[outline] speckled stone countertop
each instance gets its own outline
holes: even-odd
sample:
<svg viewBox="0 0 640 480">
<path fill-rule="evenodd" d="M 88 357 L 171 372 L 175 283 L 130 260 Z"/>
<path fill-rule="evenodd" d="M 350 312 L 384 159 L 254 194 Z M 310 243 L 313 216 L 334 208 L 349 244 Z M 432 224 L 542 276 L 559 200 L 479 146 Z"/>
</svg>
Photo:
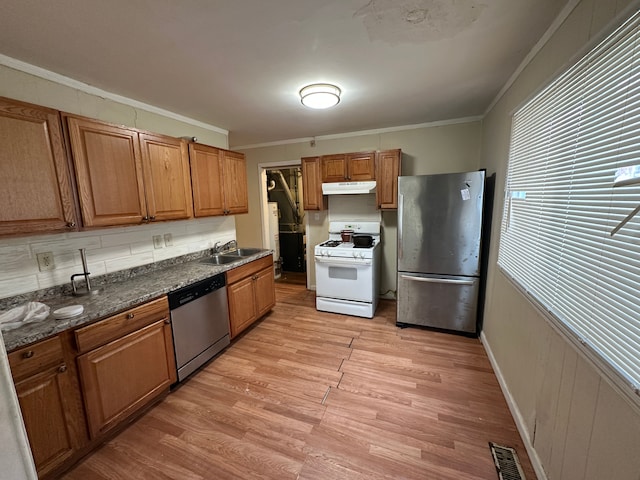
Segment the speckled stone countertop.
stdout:
<svg viewBox="0 0 640 480">
<path fill-rule="evenodd" d="M 7 351 L 47 338 L 66 330 L 80 326 L 159 297 L 175 290 L 272 254 L 271 250 L 265 250 L 259 253 L 246 257 L 241 257 L 233 263 L 218 265 L 203 263 L 202 260 L 209 255 L 207 251 L 176 258 L 154 264 L 142 266 L 120 272 L 92 278 L 92 287 L 98 288 L 98 293 L 84 296 L 71 296 L 69 285 L 61 286 L 0 300 L 0 312 L 31 301 L 42 302 L 49 306 L 52 312 L 65 306 L 82 304 L 85 310 L 82 315 L 68 319 L 58 320 L 51 315 L 45 320 L 27 324 L 16 329 L 2 332 Z"/>
</svg>

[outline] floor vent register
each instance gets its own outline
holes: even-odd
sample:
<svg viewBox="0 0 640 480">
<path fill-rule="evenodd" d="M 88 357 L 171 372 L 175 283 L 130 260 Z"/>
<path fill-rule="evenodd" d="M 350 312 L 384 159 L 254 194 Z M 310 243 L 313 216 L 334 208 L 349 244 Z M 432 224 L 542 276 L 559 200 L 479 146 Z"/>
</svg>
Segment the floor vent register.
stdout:
<svg viewBox="0 0 640 480">
<path fill-rule="evenodd" d="M 498 475 L 499 480 L 526 480 L 518 458 L 515 449 L 498 445 L 491 442 L 488 443 L 490 447 Z"/>
</svg>

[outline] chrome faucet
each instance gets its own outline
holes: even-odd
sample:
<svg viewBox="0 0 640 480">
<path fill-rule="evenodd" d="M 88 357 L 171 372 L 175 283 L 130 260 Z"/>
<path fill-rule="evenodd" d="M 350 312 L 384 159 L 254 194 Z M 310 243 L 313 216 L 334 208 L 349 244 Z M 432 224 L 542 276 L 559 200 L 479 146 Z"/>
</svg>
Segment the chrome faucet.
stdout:
<svg viewBox="0 0 640 480">
<path fill-rule="evenodd" d="M 211 252 L 212 254 L 216 254 L 220 252 L 220 242 L 218 241 L 216 241 L 213 246 Z"/>
<path fill-rule="evenodd" d="M 91 293 L 97 293 L 97 290 L 92 290 L 89 276 L 91 275 L 88 269 L 86 257 L 86 249 L 84 248 L 79 249 L 83 267 L 83 273 L 75 274 L 71 275 L 72 294 L 77 296 L 81 295 L 85 295 Z M 78 289 L 75 279 L 77 277 L 84 277 L 86 286 L 85 285 L 85 289 Z"/>
<path fill-rule="evenodd" d="M 220 249 L 220 251 L 224 252 L 228 252 L 232 251 L 237 250 L 237 241 L 234 239 L 224 244 Z"/>
</svg>

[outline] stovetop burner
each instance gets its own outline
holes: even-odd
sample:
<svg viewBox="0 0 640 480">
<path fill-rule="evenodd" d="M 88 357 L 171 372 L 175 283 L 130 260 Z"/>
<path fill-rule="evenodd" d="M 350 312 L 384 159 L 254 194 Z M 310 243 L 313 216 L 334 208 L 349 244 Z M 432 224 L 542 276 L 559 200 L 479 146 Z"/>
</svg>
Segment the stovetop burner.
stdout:
<svg viewBox="0 0 640 480">
<path fill-rule="evenodd" d="M 322 247 L 336 247 L 342 244 L 343 242 L 336 240 L 329 240 L 319 245 Z"/>
</svg>

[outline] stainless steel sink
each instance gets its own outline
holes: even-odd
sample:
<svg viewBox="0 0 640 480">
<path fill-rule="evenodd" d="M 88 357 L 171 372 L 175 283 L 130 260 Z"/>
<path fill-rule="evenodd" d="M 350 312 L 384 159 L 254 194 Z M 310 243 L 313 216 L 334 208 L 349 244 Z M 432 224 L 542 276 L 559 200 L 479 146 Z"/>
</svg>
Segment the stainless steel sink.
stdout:
<svg viewBox="0 0 640 480">
<path fill-rule="evenodd" d="M 199 262 L 209 264 L 218 265 L 222 265 L 232 263 L 238 260 L 238 258 L 233 258 L 232 256 L 214 255 L 213 256 L 204 258 Z"/>
<path fill-rule="evenodd" d="M 238 248 L 237 250 L 229 252 L 225 252 L 223 255 L 231 257 L 231 256 L 240 257 L 246 257 L 265 251 L 265 249 L 259 248 Z"/>
</svg>

